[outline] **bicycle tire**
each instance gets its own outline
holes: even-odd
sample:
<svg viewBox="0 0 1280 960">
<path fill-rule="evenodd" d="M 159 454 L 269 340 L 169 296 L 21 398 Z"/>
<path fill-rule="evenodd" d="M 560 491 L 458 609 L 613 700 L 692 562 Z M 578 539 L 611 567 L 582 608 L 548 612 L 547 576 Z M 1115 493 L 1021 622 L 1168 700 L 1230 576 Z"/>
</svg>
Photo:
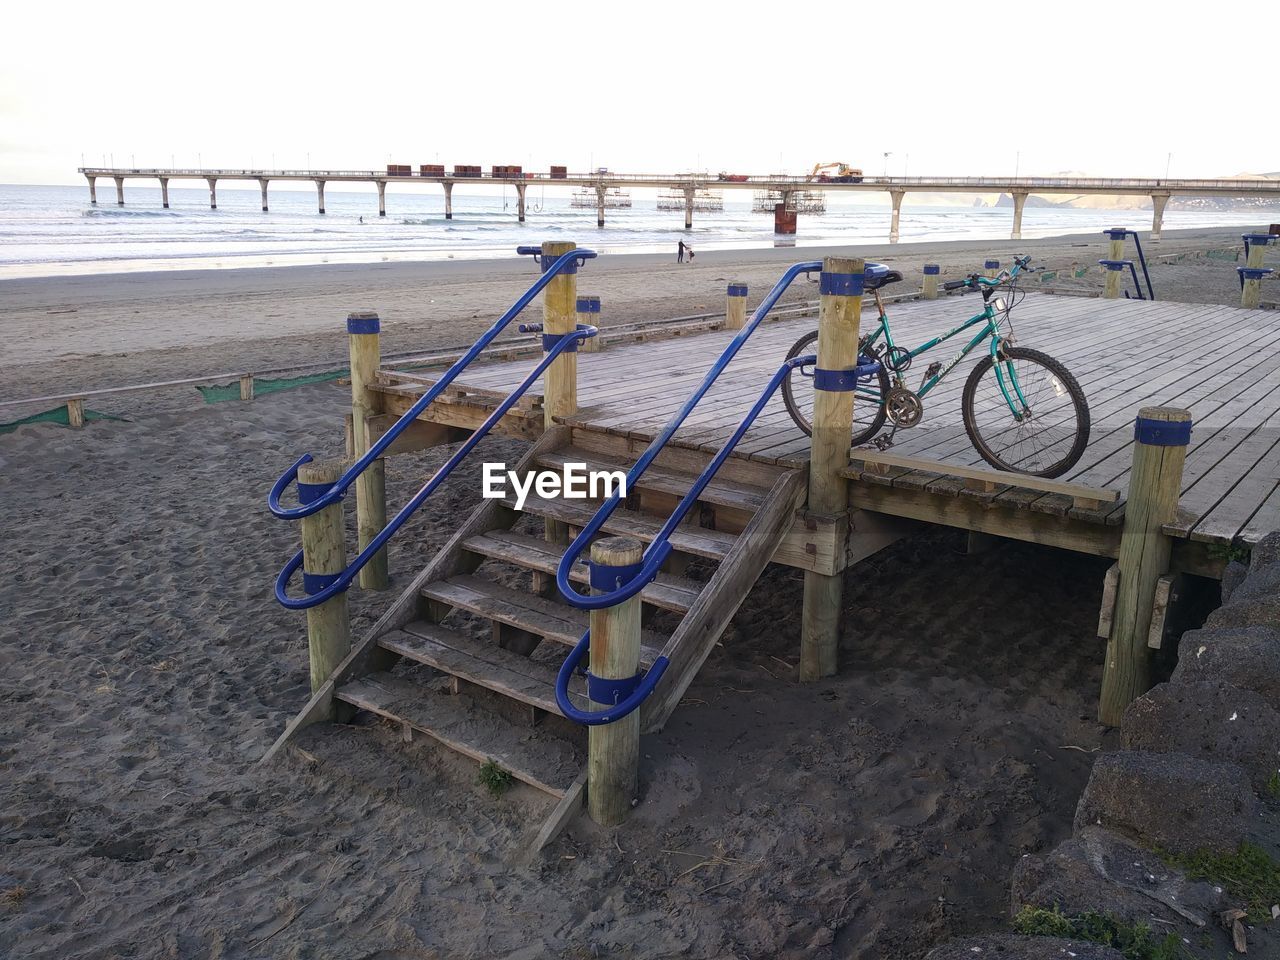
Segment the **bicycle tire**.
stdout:
<svg viewBox="0 0 1280 960">
<path fill-rule="evenodd" d="M 1074 425 L 1069 447 L 1065 439 L 1054 441 L 1052 436 L 1046 436 L 1055 450 L 1064 449 L 1065 453 L 1050 453 L 1052 460 L 1047 465 L 1025 455 L 1018 459 L 997 452 L 993 445 L 1000 441 L 1013 450 L 1036 436 L 1026 434 L 1027 422 L 1015 420 L 1002 400 L 994 403 L 1000 425 L 989 428 L 981 427 L 975 406 L 980 386 L 984 378 L 995 367 L 991 356 L 984 357 L 974 368 L 965 383 L 962 402 L 963 421 L 971 443 L 985 461 L 1000 470 L 1049 478 L 1060 476 L 1077 463 L 1085 451 L 1091 428 L 1090 412 L 1083 391 L 1074 377 L 1060 362 L 1040 351 L 1019 347 L 1005 347 L 1000 352 L 1001 362 L 1021 362 L 1043 368 L 1053 377 L 1047 381 L 1054 393 L 1048 399 L 1059 400 L 1064 396 L 1069 399 L 1074 416 Z M 1041 435 L 1049 434 L 1053 427 L 1039 429 Z M 1037 405 L 1038 397 L 1027 398 L 1033 406 Z M 1041 455 L 1033 451 L 1032 458 Z"/>
<path fill-rule="evenodd" d="M 855 418 L 850 446 L 856 446 L 870 441 L 884 426 L 886 415 L 883 399 L 888 392 L 890 385 L 888 375 L 882 364 L 877 376 L 877 384 L 881 399 L 870 418 L 862 421 L 856 419 L 859 406 L 865 408 L 870 401 L 866 398 L 855 399 Z M 812 426 L 793 385 L 794 378 L 803 376 L 798 368 L 793 368 L 782 382 L 783 401 L 788 413 L 799 428 L 807 435 L 812 436 Z M 819 333 L 815 330 L 796 341 L 787 353 L 787 360 L 810 353 L 816 353 L 816 344 Z M 804 389 L 811 392 L 812 388 L 805 384 Z"/>
</svg>

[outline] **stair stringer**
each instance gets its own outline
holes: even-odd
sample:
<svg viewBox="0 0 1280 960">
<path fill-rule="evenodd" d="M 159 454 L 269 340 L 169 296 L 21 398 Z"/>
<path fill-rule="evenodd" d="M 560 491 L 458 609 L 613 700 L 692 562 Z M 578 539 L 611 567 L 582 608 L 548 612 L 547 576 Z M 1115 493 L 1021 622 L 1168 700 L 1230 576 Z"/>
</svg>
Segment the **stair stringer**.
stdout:
<svg viewBox="0 0 1280 960">
<path fill-rule="evenodd" d="M 376 671 L 389 669 L 399 657 L 377 645 L 381 637 L 423 616 L 424 602 L 420 592 L 428 583 L 460 573 L 469 572 L 468 565 L 478 561 L 461 546 L 465 540 L 480 533 L 513 527 L 519 515 L 509 509 L 498 499 L 483 499 L 430 562 L 410 583 L 388 609 L 353 647 L 350 652 L 308 701 L 258 762 L 263 764 L 273 759 L 300 730 L 329 716 L 333 708 L 335 691 L 341 684 Z M 536 469 L 536 457 L 568 445 L 572 430 L 565 426 L 555 426 L 548 430 L 524 452 L 515 470 L 520 473 Z"/>
<path fill-rule="evenodd" d="M 662 680 L 642 709 L 642 730 L 647 733 L 658 731 L 664 726 L 752 586 L 766 567 L 782 539 L 792 527 L 796 513 L 805 500 L 807 493 L 807 469 L 796 469 L 783 474 L 777 479 L 761 506 L 746 526 L 671 636 L 662 653 L 671 661 Z"/>
</svg>

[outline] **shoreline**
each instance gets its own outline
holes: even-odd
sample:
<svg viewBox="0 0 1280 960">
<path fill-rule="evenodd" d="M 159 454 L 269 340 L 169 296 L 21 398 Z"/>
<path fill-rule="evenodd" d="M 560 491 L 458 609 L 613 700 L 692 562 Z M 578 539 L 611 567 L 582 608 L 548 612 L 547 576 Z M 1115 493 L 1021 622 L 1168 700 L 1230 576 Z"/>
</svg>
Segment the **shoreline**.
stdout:
<svg viewBox="0 0 1280 960">
<path fill-rule="evenodd" d="M 484 272 L 531 262 L 526 258 L 505 254 L 491 258 L 456 258 L 422 259 L 407 255 L 379 254 L 380 260 L 364 260 L 360 254 L 334 255 L 332 262 L 291 264 L 271 263 L 227 266 L 212 262 L 206 267 L 136 269 L 105 269 L 81 273 L 0 277 L 0 289 L 11 293 L 10 286 L 67 284 L 71 285 L 108 278 L 127 278 L 135 283 L 160 278 L 177 282 L 212 276 L 228 279 L 267 277 L 279 273 L 323 273 L 357 267 L 427 274 L 418 279 L 441 279 L 451 271 Z M 700 265 L 734 263 L 791 262 L 833 256 L 877 256 L 888 262 L 895 250 L 920 255 L 975 251 L 1021 251 L 1072 243 L 1097 242 L 1101 232 L 1073 233 L 1027 239 L 940 240 L 839 244 L 778 244 L 773 247 L 694 248 Z M 1157 244 L 1206 238 L 1222 239 L 1265 228 L 1256 224 L 1252 226 L 1166 229 L 1150 249 L 1158 250 Z M 592 267 L 626 261 L 626 265 L 649 267 L 673 262 L 673 252 L 641 250 L 602 253 Z M 581 244 L 582 248 L 595 249 L 588 241 Z M 216 256 L 202 259 L 216 262 Z"/>
</svg>

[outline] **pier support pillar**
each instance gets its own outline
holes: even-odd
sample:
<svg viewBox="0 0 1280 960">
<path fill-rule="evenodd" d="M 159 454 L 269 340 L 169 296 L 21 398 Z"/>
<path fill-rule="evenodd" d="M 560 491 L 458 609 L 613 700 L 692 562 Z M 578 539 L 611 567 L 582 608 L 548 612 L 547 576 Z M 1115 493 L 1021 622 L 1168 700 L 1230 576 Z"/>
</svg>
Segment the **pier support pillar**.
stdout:
<svg viewBox="0 0 1280 960">
<path fill-rule="evenodd" d="M 602 185 L 596 187 L 597 197 L 597 224 L 598 228 L 603 228 L 605 224 L 605 208 L 606 188 Z"/>
<path fill-rule="evenodd" d="M 159 180 L 161 188 L 162 198 L 162 205 L 163 209 L 169 209 L 170 205 L 168 191 L 169 178 L 165 177 L 160 177 Z"/>
<path fill-rule="evenodd" d="M 325 200 L 324 195 L 325 181 L 321 180 L 316 180 L 317 193 L 318 199 L 318 213 L 322 215 L 325 214 Z"/>
<path fill-rule="evenodd" d="M 1105 266 L 1104 290 L 1103 297 L 1109 299 L 1115 299 L 1119 297 L 1123 281 L 1122 266 Z M 1124 259 L 1124 248 L 1127 232 L 1127 228 L 1111 228 L 1106 231 L 1109 237 L 1109 252 L 1108 259 L 1114 263 Z"/>
<path fill-rule="evenodd" d="M 900 213 L 905 191 L 899 190 L 890 191 L 892 204 L 890 232 L 889 243 L 899 243 Z"/>
<path fill-rule="evenodd" d="M 1157 243 L 1160 239 L 1164 212 L 1170 197 L 1169 193 L 1161 193 L 1157 194 L 1152 194 L 1153 210 L 1153 222 L 1150 240 Z"/>
<path fill-rule="evenodd" d="M 577 352 L 566 350 L 553 361 L 543 375 L 544 393 L 544 425 L 548 430 L 557 425 L 557 418 L 570 416 L 577 412 Z M 560 273 L 548 282 L 543 292 L 543 334 L 548 335 L 562 335 L 576 330 L 577 311 L 576 270 L 572 268 Z M 544 265 L 549 265 L 565 254 L 577 248 L 575 243 L 563 241 L 541 243 L 541 258 Z M 567 525 L 562 521 L 547 519 L 545 523 L 546 539 L 549 543 L 567 544 L 569 540 Z"/>
<path fill-rule="evenodd" d="M 378 194 L 378 212 L 380 217 L 386 217 L 385 193 L 386 189 L 386 180 L 375 180 Z"/>
<path fill-rule="evenodd" d="M 260 191 L 261 195 L 261 208 L 262 212 L 269 212 L 268 191 L 269 180 L 266 178 L 259 178 Z"/>
<path fill-rule="evenodd" d="M 938 293 L 938 287 L 940 272 L 940 265 L 936 264 L 924 264 L 923 268 L 922 291 L 922 298 L 928 300 L 933 300 L 937 299 Z"/>
<path fill-rule="evenodd" d="M 825 258 L 821 275 L 819 324 L 807 512 L 812 516 L 835 520 L 848 517 L 848 482 L 839 472 L 848 465 L 853 418 L 854 394 L 841 375 L 857 366 L 859 331 L 865 264 L 861 258 Z M 806 570 L 804 581 L 800 667 L 800 680 L 811 681 L 836 673 L 843 572 L 829 575 Z"/>
<path fill-rule="evenodd" d="M 90 199 L 91 205 L 97 205 L 96 188 L 96 177 L 89 176 L 87 178 L 89 187 Z"/>
<path fill-rule="evenodd" d="M 1165 407 L 1141 408 L 1136 421 L 1134 451 L 1119 552 L 1115 604 L 1110 627 L 1099 706 L 1099 721 L 1110 726 L 1118 726 L 1127 705 L 1150 688 L 1150 650 L 1148 644 L 1158 579 L 1169 571 L 1172 541 L 1161 529 L 1175 518 L 1192 422 L 1190 410 Z"/>
<path fill-rule="evenodd" d="M 307 616 L 311 690 L 317 692 L 350 651 L 351 635 L 347 593 L 344 591 L 324 602 L 308 609 Z M 338 501 L 301 520 L 304 582 L 307 576 L 331 576 L 342 572 L 346 565 L 343 514 L 343 499 Z M 343 465 L 339 460 L 306 463 L 298 469 L 298 482 L 301 489 L 307 485 L 329 487 L 340 477 Z M 334 719 L 334 705 L 330 702 L 325 719 Z"/>
<path fill-rule="evenodd" d="M 445 205 L 445 220 L 453 220 L 452 199 L 452 193 L 453 183 L 445 181 L 443 185 Z"/>
<path fill-rule="evenodd" d="M 125 206 L 124 193 L 124 177 L 117 176 L 112 179 L 114 179 L 116 188 L 117 202 L 118 206 Z"/>
<path fill-rule="evenodd" d="M 207 178 L 209 188 L 210 206 L 211 210 L 217 210 L 216 185 L 217 181 L 216 178 Z"/>
<path fill-rule="evenodd" d="M 522 183 L 517 183 L 515 187 L 517 194 L 517 204 L 518 222 L 523 223 L 526 221 L 526 197 L 527 185 Z"/>
<path fill-rule="evenodd" d="M 793 235 L 797 232 L 797 213 L 792 204 L 792 191 L 781 191 L 781 202 L 774 205 L 774 234 Z"/>
<path fill-rule="evenodd" d="M 601 826 L 615 826 L 625 820 L 637 795 L 640 721 L 640 712 L 636 710 L 615 722 L 589 727 L 587 795 L 588 813 Z M 641 602 L 638 595 L 619 604 L 590 612 L 590 676 L 609 681 L 629 681 L 638 676 L 641 632 Z M 643 543 L 629 537 L 612 537 L 596 541 L 591 548 L 591 564 L 594 569 L 616 570 L 620 576 L 642 561 Z M 598 703 L 592 700 L 592 710 L 603 709 L 613 703 Z"/>
<path fill-rule="evenodd" d="M 1012 194 L 1014 205 L 1013 223 L 1011 235 L 1011 239 L 1016 240 L 1021 240 L 1023 212 L 1028 193 L 1024 192 L 1016 192 Z"/>
<path fill-rule="evenodd" d="M 367 419 L 383 412 L 382 395 L 373 389 L 380 364 L 380 320 L 376 312 L 362 311 L 350 313 L 347 320 L 352 398 L 352 424 L 353 456 L 361 458 L 372 445 Z M 359 550 L 363 551 L 386 525 L 385 460 L 379 457 L 356 480 L 357 525 Z M 386 590 L 389 584 L 387 547 L 382 547 L 358 574 L 360 588 L 372 590 Z"/>
<path fill-rule="evenodd" d="M 743 329 L 746 323 L 746 303 L 748 292 L 748 284 L 737 282 L 728 283 L 726 298 L 726 317 L 724 329 L 732 331 L 737 331 Z"/>
<path fill-rule="evenodd" d="M 693 188 L 686 187 L 684 191 L 685 206 L 684 209 L 685 215 L 684 228 L 689 231 L 692 227 L 695 192 Z"/>
</svg>

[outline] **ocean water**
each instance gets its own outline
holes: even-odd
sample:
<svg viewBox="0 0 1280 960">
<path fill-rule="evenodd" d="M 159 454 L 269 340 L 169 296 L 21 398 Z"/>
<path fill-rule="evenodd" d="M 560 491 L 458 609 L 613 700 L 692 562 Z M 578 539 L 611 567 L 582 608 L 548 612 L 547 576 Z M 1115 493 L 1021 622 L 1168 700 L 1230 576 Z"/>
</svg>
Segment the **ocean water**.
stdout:
<svg viewBox="0 0 1280 960">
<path fill-rule="evenodd" d="M 602 252 L 672 252 L 681 238 L 699 250 L 887 242 L 889 205 L 858 203 L 828 193 L 826 214 L 800 216 L 797 235 L 784 238 L 773 235 L 771 215 L 751 212 L 751 193 L 726 191 L 724 212 L 695 213 L 693 231 L 683 231 L 683 212 L 656 210 L 657 191 L 633 191 L 631 209 L 606 210 L 606 228 L 596 228 L 595 210 L 571 208 L 570 190 L 530 186 L 526 224 L 517 223 L 514 187 L 487 187 L 470 196 L 454 188 L 454 220 L 444 219 L 442 191 L 430 185 L 389 185 L 386 218 L 378 218 L 376 192 L 342 192 L 336 182 L 326 186 L 326 216 L 318 215 L 315 190 L 272 189 L 268 214 L 261 211 L 259 189 L 228 180 L 218 185 L 218 210 L 209 210 L 207 188 L 170 184 L 171 209 L 162 209 L 159 185 L 127 180 L 124 207 L 116 206 L 113 180 L 98 179 L 98 206 L 90 205 L 87 186 L 0 186 L 0 277 L 318 263 L 492 258 L 512 255 L 516 245 L 566 238 Z M 901 242 L 996 239 L 1009 237 L 1011 209 L 913 206 L 909 195 L 901 211 Z M 1150 212 L 1026 208 L 1022 235 L 1028 238 L 1092 232 L 1115 224 L 1149 230 Z M 1168 211 L 1166 229 L 1245 225 L 1258 217 L 1247 212 Z"/>
</svg>

